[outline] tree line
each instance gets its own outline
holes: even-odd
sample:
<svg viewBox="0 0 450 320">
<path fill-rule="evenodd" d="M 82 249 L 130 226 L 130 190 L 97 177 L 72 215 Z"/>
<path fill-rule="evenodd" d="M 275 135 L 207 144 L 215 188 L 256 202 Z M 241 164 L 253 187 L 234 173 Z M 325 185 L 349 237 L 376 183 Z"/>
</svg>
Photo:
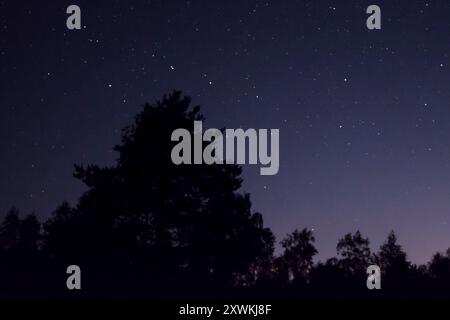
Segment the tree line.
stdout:
<svg viewBox="0 0 450 320">
<path fill-rule="evenodd" d="M 274 254 L 275 236 L 264 224 L 262 215 L 252 209 L 250 195 L 240 191 L 242 168 L 236 165 L 174 165 L 170 158 L 172 146 L 170 137 L 173 130 L 180 128 L 192 129 L 192 122 L 204 120 L 198 106 L 191 106 L 190 98 L 175 91 L 157 102 L 145 105 L 132 124 L 123 129 L 121 141 L 115 148 L 119 156 L 115 164 L 109 167 L 75 165 L 74 176 L 88 187 L 73 207 L 66 202 L 61 203 L 46 221 L 40 221 L 35 214 L 23 216 L 14 208 L 7 213 L 0 225 L 0 298 L 7 298 L 179 298 L 194 297 L 291 298 L 435 298 L 450 297 L 450 251 L 434 254 L 428 264 L 416 265 L 409 261 L 394 232 L 390 233 L 377 252 L 371 252 L 369 240 L 358 231 L 344 235 L 336 244 L 336 256 L 323 262 L 315 262 L 316 250 L 314 233 L 306 228 L 294 230 L 280 241 L 282 249 L 280 254 Z M 73 292 L 66 289 L 66 267 L 73 264 L 80 266 L 82 273 L 82 290 Z M 369 291 L 366 286 L 366 268 L 373 263 L 381 267 L 381 290 Z"/>
</svg>

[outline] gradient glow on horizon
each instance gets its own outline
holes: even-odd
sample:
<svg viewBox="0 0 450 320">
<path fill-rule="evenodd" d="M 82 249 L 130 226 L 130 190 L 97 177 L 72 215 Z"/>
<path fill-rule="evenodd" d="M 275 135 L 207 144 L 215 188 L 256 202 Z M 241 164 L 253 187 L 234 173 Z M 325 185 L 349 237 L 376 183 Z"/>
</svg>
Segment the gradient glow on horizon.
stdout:
<svg viewBox="0 0 450 320">
<path fill-rule="evenodd" d="M 0 160 L 0 216 L 14 204 L 24 213 L 34 210 L 44 218 L 64 199 L 74 204 L 84 188 L 72 175 L 73 163 L 111 165 L 117 156 L 111 149 L 119 141 L 121 128 L 130 122 L 145 102 L 153 102 L 174 89 L 180 89 L 202 108 L 207 127 L 280 128 L 280 170 L 277 176 L 262 177 L 255 166 L 245 166 L 243 190 L 251 193 L 254 208 L 262 213 L 266 223 L 280 239 L 295 228 L 314 228 L 320 260 L 334 256 L 337 240 L 347 232 L 362 231 L 376 250 L 392 228 L 413 262 L 424 263 L 435 253 L 450 248 L 450 1 L 376 1 L 382 11 L 382 30 L 369 31 L 366 27 L 368 1 L 175 1 L 74 1 L 82 10 L 82 31 L 69 31 L 66 27 L 66 7 L 73 3 L 53 0 L 44 2 L 20 1 L 0 1 Z"/>
</svg>

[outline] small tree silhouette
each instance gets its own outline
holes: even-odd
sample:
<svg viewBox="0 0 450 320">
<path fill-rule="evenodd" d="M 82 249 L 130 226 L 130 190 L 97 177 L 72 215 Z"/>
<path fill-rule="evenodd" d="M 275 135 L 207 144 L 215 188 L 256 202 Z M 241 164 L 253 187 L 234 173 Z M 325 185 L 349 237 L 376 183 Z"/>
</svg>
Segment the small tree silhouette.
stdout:
<svg viewBox="0 0 450 320">
<path fill-rule="evenodd" d="M 380 249 L 376 257 L 377 262 L 383 271 L 387 272 L 394 269 L 406 271 L 410 266 L 410 264 L 407 260 L 407 256 L 400 245 L 397 242 L 397 238 L 393 230 L 392 232 L 391 230 L 385 243 L 381 245 Z"/>
<path fill-rule="evenodd" d="M 445 296 L 449 294 L 450 280 L 450 248 L 444 253 L 438 253 L 434 254 L 431 260 L 428 264 L 428 271 L 430 286 L 433 291 Z"/>
<path fill-rule="evenodd" d="M 309 273 L 313 266 L 313 258 L 318 252 L 314 246 L 315 239 L 312 231 L 305 228 L 300 231 L 295 229 L 292 233 L 287 235 L 286 238 L 281 241 L 281 244 L 284 249 L 283 253 L 279 260 L 280 272 L 290 281 L 296 280 L 296 282 L 302 281 L 306 282 Z"/>
<path fill-rule="evenodd" d="M 384 289 L 391 290 L 405 290 L 411 277 L 410 271 L 411 265 L 407 258 L 406 254 L 397 242 L 397 238 L 394 232 L 392 230 L 388 236 L 386 242 L 382 244 L 379 251 L 375 257 L 376 262 L 381 268 L 383 275 Z"/>
<path fill-rule="evenodd" d="M 340 257 L 339 263 L 346 273 L 353 276 L 365 276 L 366 269 L 373 261 L 369 244 L 369 239 L 362 237 L 360 231 L 356 231 L 354 235 L 350 233 L 346 234 L 343 238 L 338 241 L 337 248 L 337 252 Z"/>
<path fill-rule="evenodd" d="M 40 247 L 41 242 L 42 238 L 41 229 L 41 225 L 37 218 L 36 213 L 31 213 L 33 214 L 28 215 L 20 222 L 19 235 L 19 245 L 20 249 L 30 252 L 37 252 Z"/>
<path fill-rule="evenodd" d="M 20 238 L 20 222 L 19 213 L 16 208 L 11 208 L 5 216 L 3 221 L 0 226 L 0 249 L 5 250 L 15 249 L 19 246 Z"/>
</svg>

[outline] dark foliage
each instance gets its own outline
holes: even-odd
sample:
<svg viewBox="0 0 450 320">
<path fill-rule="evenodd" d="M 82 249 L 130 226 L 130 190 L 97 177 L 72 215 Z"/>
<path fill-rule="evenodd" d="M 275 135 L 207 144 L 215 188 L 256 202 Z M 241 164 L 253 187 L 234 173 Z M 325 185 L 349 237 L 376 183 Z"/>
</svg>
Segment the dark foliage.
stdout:
<svg viewBox="0 0 450 320">
<path fill-rule="evenodd" d="M 148 298 L 215 297 L 328 298 L 369 298 L 450 297 L 450 251 L 435 254 L 428 266 L 416 266 L 409 262 L 393 231 L 375 255 L 371 253 L 368 240 L 359 233 L 347 234 L 337 242 L 337 258 L 315 263 L 313 258 L 317 254 L 313 232 L 306 229 L 294 231 L 281 241 L 282 253 L 274 256 L 275 239 L 270 229 L 264 227 L 262 215 L 252 210 L 249 195 L 241 192 L 241 167 L 233 165 L 174 165 L 169 158 L 173 144 L 170 139 L 173 129 L 184 128 L 192 131 L 193 120 L 203 120 L 199 107 L 191 107 L 189 98 L 177 91 L 152 105 L 146 104 L 131 126 L 124 129 L 121 143 L 114 148 L 119 155 L 115 166 L 103 168 L 95 165 L 76 165 L 74 176 L 84 182 L 88 188 L 74 208 L 63 202 L 42 225 L 33 213 L 22 218 L 16 208 L 9 211 L 0 226 L 0 297 L 5 298 Z M 66 267 L 71 264 L 79 265 L 83 271 L 83 291 L 66 290 Z M 378 264 L 382 270 L 382 292 L 369 291 L 366 287 L 366 268 L 372 264 Z"/>
</svg>

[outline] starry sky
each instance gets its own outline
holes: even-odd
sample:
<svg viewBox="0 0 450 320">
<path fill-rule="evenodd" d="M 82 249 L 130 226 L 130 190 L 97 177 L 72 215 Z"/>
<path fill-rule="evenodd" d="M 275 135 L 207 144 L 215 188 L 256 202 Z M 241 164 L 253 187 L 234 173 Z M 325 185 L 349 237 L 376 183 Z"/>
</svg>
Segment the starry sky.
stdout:
<svg viewBox="0 0 450 320">
<path fill-rule="evenodd" d="M 111 165 L 117 157 L 111 148 L 119 141 L 121 128 L 130 123 L 145 102 L 153 102 L 174 89 L 180 89 L 202 107 L 207 127 L 280 128 L 280 172 L 275 176 L 259 176 L 259 166 L 245 166 L 243 190 L 251 193 L 254 208 L 263 213 L 266 222 L 279 239 L 295 228 L 314 228 L 320 260 L 334 256 L 336 243 L 343 234 L 359 230 L 370 239 L 375 250 L 393 229 L 413 262 L 425 263 L 434 252 L 450 248 L 450 1 L 341 1 L 250 0 L 234 1 L 122 0 L 26 1 L 0 0 L 0 217 L 14 204 L 25 214 L 34 210 L 44 219 L 63 199 L 75 204 L 85 186 L 72 177 L 73 163 Z M 71 31 L 66 28 L 66 9 L 71 3 L 80 6 L 82 14 L 82 30 Z M 372 4 L 381 6 L 382 30 L 367 30 L 365 9 Z"/>
</svg>

